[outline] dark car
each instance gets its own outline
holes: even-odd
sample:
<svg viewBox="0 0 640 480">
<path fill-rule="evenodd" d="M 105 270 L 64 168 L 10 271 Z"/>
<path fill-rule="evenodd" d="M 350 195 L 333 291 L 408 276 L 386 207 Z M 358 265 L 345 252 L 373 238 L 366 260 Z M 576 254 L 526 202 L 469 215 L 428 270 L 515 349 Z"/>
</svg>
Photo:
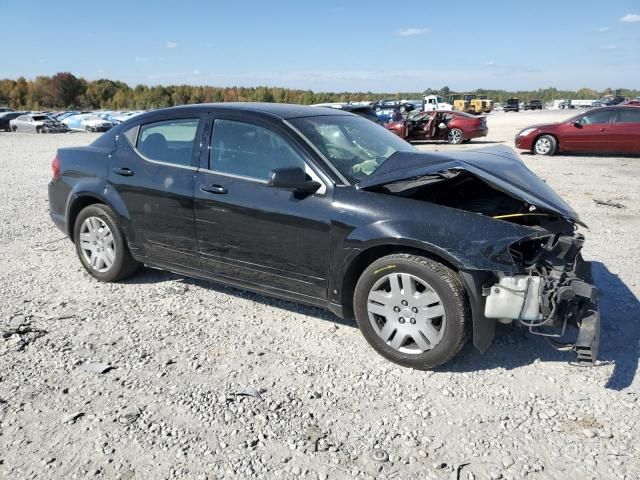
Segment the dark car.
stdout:
<svg viewBox="0 0 640 480">
<path fill-rule="evenodd" d="M 615 106 L 593 109 L 588 111 L 563 122 L 531 126 L 519 132 L 515 139 L 515 146 L 520 149 L 529 150 L 533 153 L 543 155 L 552 155 L 559 152 L 640 154 L 640 107 L 634 106 Z"/>
<path fill-rule="evenodd" d="M 11 129 L 10 121 L 26 113 L 24 112 L 5 111 L 7 112 L 0 112 L 0 131 L 5 131 L 9 132 Z"/>
<path fill-rule="evenodd" d="M 516 98 L 511 98 L 506 101 L 506 102 L 504 106 L 504 112 L 519 112 L 520 108 L 520 104 L 518 99 Z"/>
<path fill-rule="evenodd" d="M 135 273 L 141 264 L 219 282 L 331 310 L 340 317 L 353 317 L 372 348 L 394 363 L 416 368 L 431 368 L 450 360 L 472 334 L 475 345 L 484 352 L 492 340 L 496 320 L 517 319 L 535 333 L 548 334 L 570 325 L 579 328 L 580 336 L 575 346 L 579 359 L 592 361 L 597 352 L 599 323 L 595 290 L 588 282 L 589 266 L 579 254 L 584 240 L 575 230 L 580 221 L 576 213 L 506 147 L 450 154 L 423 153 L 387 130 L 359 116 L 337 110 L 306 106 L 242 103 L 192 105 L 149 112 L 116 126 L 87 147 L 60 148 L 52 162 L 53 178 L 49 185 L 50 215 L 56 225 L 73 240 L 81 264 L 91 276 L 102 281 L 117 281 Z M 239 331 L 252 326 L 239 324 Z"/>
<path fill-rule="evenodd" d="M 446 141 L 451 144 L 457 144 L 488 135 L 488 128 L 486 122 L 486 117 L 472 115 L 457 111 L 429 111 L 407 116 L 397 121 L 386 124 L 386 128 L 408 141 L 435 140 Z"/>
<path fill-rule="evenodd" d="M 608 106 L 613 106 L 621 104 L 626 101 L 625 97 L 618 95 L 614 96 L 607 96 L 593 102 L 592 107 L 596 108 Z"/>
<path fill-rule="evenodd" d="M 338 109 L 358 115 L 368 119 L 376 123 L 381 124 L 383 123 L 376 114 L 372 107 L 368 105 L 353 104 L 347 103 L 326 103 L 324 104 L 317 104 L 312 106 L 315 106 Z"/>
<path fill-rule="evenodd" d="M 528 110 L 542 110 L 543 106 L 542 101 L 538 100 L 532 100 L 528 102 L 526 102 L 523 106 L 523 110 L 527 111 Z"/>
<path fill-rule="evenodd" d="M 381 110 L 393 110 L 400 107 L 401 103 L 399 100 L 388 99 L 384 100 L 380 100 L 373 103 L 372 107 L 377 113 Z"/>
</svg>

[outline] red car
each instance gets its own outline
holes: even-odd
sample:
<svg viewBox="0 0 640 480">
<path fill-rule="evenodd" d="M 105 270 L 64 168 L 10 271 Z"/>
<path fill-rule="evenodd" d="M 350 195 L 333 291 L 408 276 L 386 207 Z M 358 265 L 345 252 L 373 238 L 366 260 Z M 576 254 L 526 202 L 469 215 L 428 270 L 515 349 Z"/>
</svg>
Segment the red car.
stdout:
<svg viewBox="0 0 640 480">
<path fill-rule="evenodd" d="M 398 121 L 393 121 L 385 126 L 388 129 L 407 141 L 430 140 L 445 140 L 451 144 L 458 144 L 471 139 L 486 136 L 488 132 L 485 117 L 470 115 L 466 113 L 457 111 L 429 111 L 411 115 Z"/>
<path fill-rule="evenodd" d="M 560 123 L 531 126 L 519 132 L 515 139 L 515 146 L 520 149 L 529 150 L 533 153 L 541 155 L 552 155 L 558 152 L 607 153 L 640 153 L 640 107 L 636 106 L 620 105 L 593 109 Z"/>
</svg>

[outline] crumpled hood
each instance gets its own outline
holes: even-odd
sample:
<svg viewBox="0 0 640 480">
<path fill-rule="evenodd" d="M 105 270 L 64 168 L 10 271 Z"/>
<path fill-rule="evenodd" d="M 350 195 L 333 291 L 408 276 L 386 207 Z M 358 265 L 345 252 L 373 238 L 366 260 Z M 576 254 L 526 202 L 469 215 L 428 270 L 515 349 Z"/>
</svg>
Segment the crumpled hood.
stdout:
<svg viewBox="0 0 640 480">
<path fill-rule="evenodd" d="M 416 178 L 427 175 L 433 175 L 453 170 L 464 170 L 478 177 L 495 188 L 507 194 L 520 199 L 535 207 L 558 215 L 584 226 L 575 211 L 541 179 L 528 169 L 510 148 L 501 146 L 473 150 L 461 151 L 446 154 L 421 152 L 398 152 L 390 157 L 368 177 L 360 181 L 356 187 L 363 189 L 373 188 L 401 180 Z"/>
</svg>

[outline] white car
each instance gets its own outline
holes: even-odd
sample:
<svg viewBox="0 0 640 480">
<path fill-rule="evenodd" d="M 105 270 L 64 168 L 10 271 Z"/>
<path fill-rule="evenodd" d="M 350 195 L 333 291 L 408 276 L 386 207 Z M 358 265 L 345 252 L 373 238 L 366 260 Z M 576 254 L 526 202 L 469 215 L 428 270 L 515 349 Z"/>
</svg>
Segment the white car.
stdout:
<svg viewBox="0 0 640 480">
<path fill-rule="evenodd" d="M 50 133 L 58 133 L 68 131 L 67 126 L 50 117 L 49 115 L 40 113 L 27 113 L 9 121 L 10 128 L 12 132 Z"/>
<path fill-rule="evenodd" d="M 80 114 L 76 115 L 72 115 L 64 119 L 61 121 L 72 130 L 92 132 L 104 132 L 110 129 L 113 125 L 113 123 L 107 120 L 103 119 L 96 115 L 90 114 Z"/>
<path fill-rule="evenodd" d="M 424 111 L 449 111 L 453 110 L 453 106 L 445 101 L 443 97 L 435 95 L 425 95 L 424 98 Z"/>
</svg>

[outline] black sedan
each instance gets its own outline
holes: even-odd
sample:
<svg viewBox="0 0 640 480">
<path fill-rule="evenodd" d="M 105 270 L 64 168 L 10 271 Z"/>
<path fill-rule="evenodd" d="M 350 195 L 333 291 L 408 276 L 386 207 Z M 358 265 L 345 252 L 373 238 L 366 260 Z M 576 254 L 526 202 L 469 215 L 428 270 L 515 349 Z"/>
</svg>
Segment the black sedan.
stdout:
<svg viewBox="0 0 640 480">
<path fill-rule="evenodd" d="M 370 345 L 389 360 L 412 368 L 430 368 L 450 360 L 470 337 L 482 352 L 492 343 L 495 322 L 519 321 L 538 334 L 579 331 L 573 345 L 579 360 L 592 361 L 598 352 L 599 322 L 595 288 L 589 284 L 589 266 L 579 254 L 585 238 L 575 232 L 579 219 L 573 210 L 506 148 L 437 154 L 422 153 L 392 133 L 362 117 L 337 110 L 277 104 L 210 104 L 171 108 L 140 115 L 113 128 L 89 146 L 59 149 L 53 161 L 53 178 L 49 185 L 50 213 L 55 224 L 72 239 L 82 265 L 91 276 L 102 281 L 117 281 L 135 273 L 141 263 L 329 309 L 340 317 L 353 317 Z"/>
<path fill-rule="evenodd" d="M 0 131 L 5 131 L 10 132 L 11 128 L 10 121 L 19 117 L 25 114 L 27 112 L 20 112 L 8 111 L 6 112 L 0 112 Z"/>
</svg>

